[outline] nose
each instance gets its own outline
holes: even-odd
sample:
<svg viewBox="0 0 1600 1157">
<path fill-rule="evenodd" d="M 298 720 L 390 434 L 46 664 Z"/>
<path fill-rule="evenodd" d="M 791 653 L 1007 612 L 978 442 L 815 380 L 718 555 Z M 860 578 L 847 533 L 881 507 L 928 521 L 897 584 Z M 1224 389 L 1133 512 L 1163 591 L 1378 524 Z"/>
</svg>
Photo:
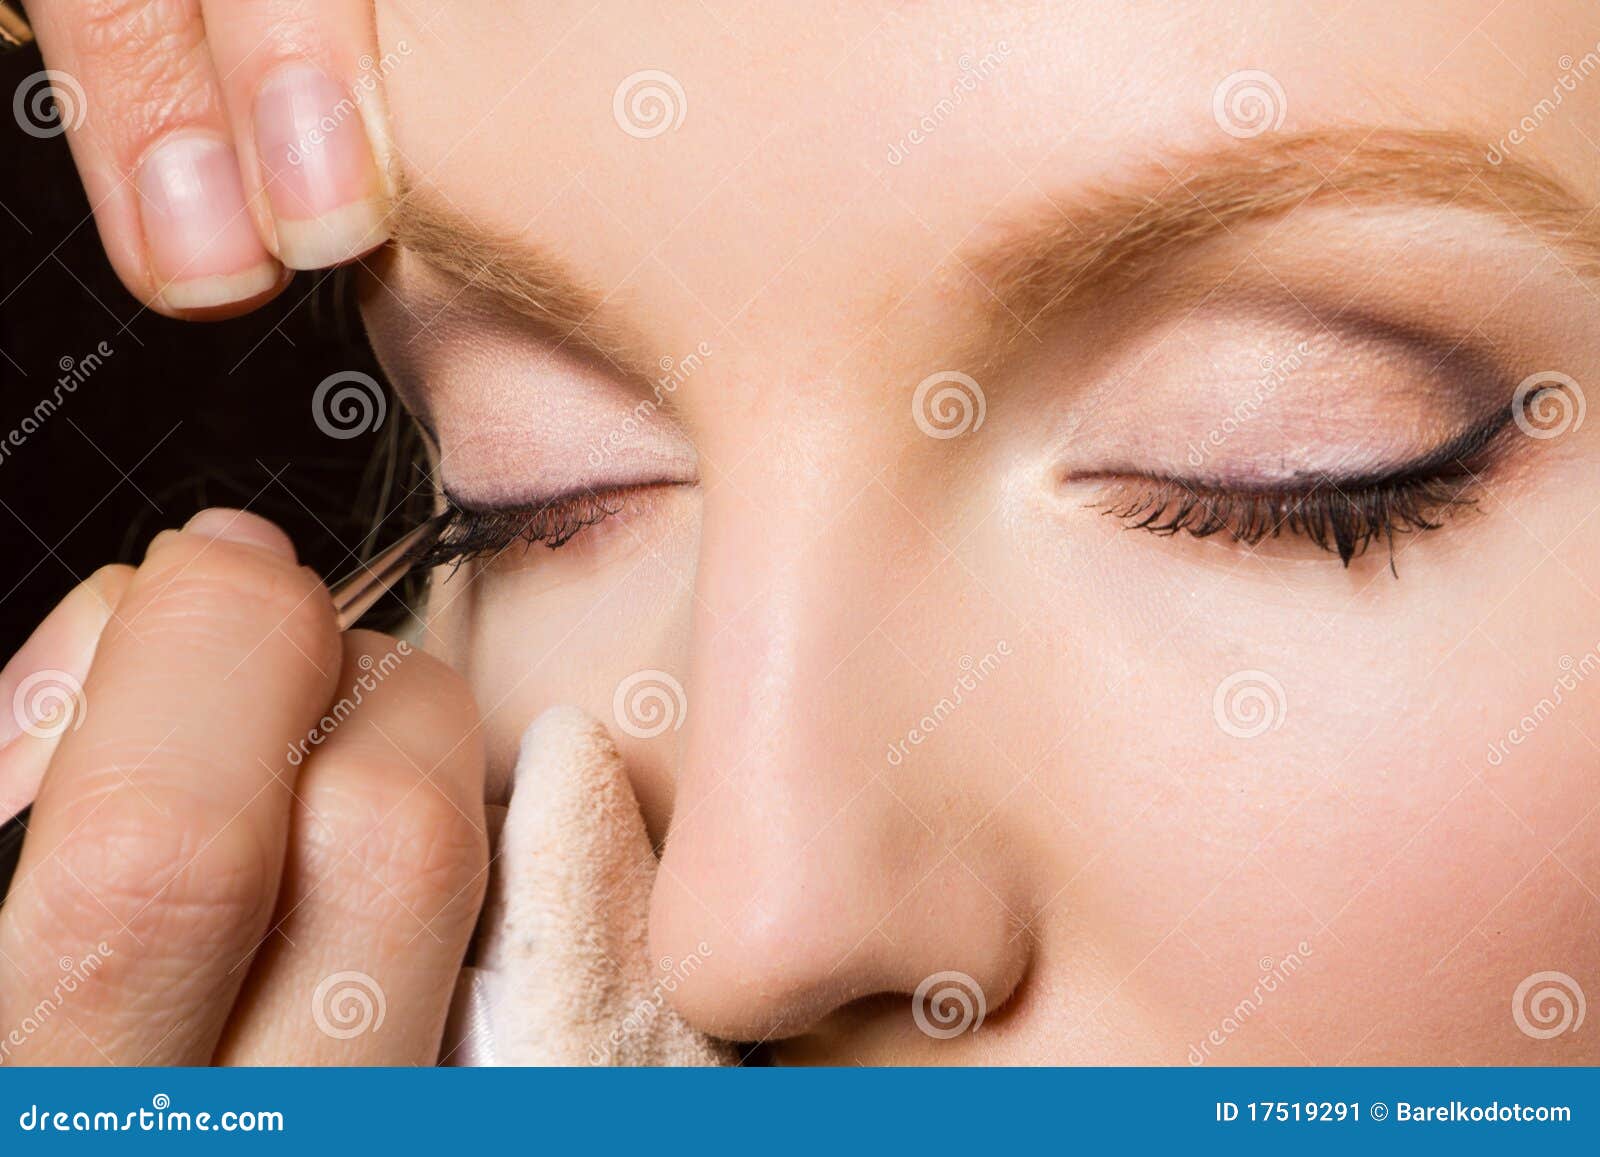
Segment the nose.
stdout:
<svg viewBox="0 0 1600 1157">
<path fill-rule="evenodd" d="M 851 1002 L 885 994 L 911 995 L 936 973 L 965 973 L 991 1012 L 1011 994 L 1027 966 L 1026 879 L 999 813 L 1007 777 L 986 775 L 996 757 L 966 705 L 946 713 L 952 685 L 997 643 L 994 623 L 952 612 L 978 597 L 945 548 L 881 478 L 823 480 L 778 456 L 738 485 L 711 485 L 705 497 L 679 778 L 651 911 L 651 950 L 656 959 L 697 962 L 670 997 L 681 1015 L 706 1032 L 740 1041 L 802 1035 Z"/>
</svg>

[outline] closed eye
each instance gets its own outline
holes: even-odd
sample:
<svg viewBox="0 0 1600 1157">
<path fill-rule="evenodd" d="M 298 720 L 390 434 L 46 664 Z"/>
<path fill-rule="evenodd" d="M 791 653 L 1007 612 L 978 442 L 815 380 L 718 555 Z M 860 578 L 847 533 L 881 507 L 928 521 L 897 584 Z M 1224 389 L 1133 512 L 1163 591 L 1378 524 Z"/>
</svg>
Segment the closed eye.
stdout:
<svg viewBox="0 0 1600 1157">
<path fill-rule="evenodd" d="M 529 506 L 484 508 L 472 507 L 446 495 L 447 519 L 433 541 L 419 552 L 416 564 L 422 567 L 460 566 L 464 561 L 494 557 L 520 541 L 525 546 L 541 544 L 552 550 L 562 547 L 589 528 L 619 513 L 633 493 L 649 487 L 633 485 L 595 490 L 587 488 L 559 495 Z"/>
<path fill-rule="evenodd" d="M 1381 472 L 1350 476 L 1320 475 L 1241 485 L 1174 477 L 1126 476 L 1107 479 L 1109 492 L 1093 505 L 1133 528 L 1165 536 L 1185 532 L 1199 539 L 1219 535 L 1252 548 L 1268 539 L 1297 538 L 1338 557 L 1346 567 L 1378 541 L 1388 547 L 1390 571 L 1396 574 L 1395 537 L 1441 529 L 1453 512 L 1477 504 L 1472 492 L 1514 424 L 1515 407 L 1534 407 L 1539 393 L 1509 405 L 1486 421 L 1415 460 Z"/>
</svg>

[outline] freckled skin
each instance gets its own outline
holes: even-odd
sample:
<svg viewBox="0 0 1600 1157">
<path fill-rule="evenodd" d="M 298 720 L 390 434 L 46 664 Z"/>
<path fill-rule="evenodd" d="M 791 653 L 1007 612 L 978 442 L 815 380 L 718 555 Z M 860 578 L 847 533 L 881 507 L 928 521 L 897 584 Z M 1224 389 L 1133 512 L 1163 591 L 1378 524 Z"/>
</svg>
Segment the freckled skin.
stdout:
<svg viewBox="0 0 1600 1157">
<path fill-rule="evenodd" d="M 1600 383 L 1597 298 L 1544 243 L 1470 219 L 1405 208 L 1381 223 L 1334 204 L 1229 234 L 1196 263 L 1223 287 L 1254 277 L 1276 304 L 1193 315 L 1136 295 L 985 348 L 983 278 L 952 257 L 1049 201 L 1062 206 L 1155 157 L 1238 142 L 1213 103 L 1226 77 L 1260 69 L 1281 88 L 1284 133 L 1355 124 L 1452 129 L 1493 146 L 1559 82 L 1561 57 L 1600 50 L 1600 13 L 1584 2 L 1408 8 L 1365 1 L 1313 16 L 1300 4 L 924 6 L 900 14 L 862 3 L 660 13 L 521 0 L 480 10 L 432 1 L 377 7 L 384 47 L 409 40 L 414 64 L 388 77 L 396 144 L 408 166 L 468 218 L 555 255 L 641 337 L 651 360 L 713 350 L 670 394 L 672 431 L 645 421 L 633 445 L 671 455 L 692 443 L 699 486 L 660 490 L 571 542 L 435 588 L 429 623 L 484 705 L 491 761 L 503 771 L 525 724 L 551 703 L 572 702 L 613 723 L 617 685 L 640 670 L 671 674 L 687 709 L 651 739 L 613 727 L 663 858 L 650 918 L 653 956 L 713 949 L 671 999 L 706 1032 L 770 1042 L 779 1061 L 853 1063 L 1600 1063 L 1595 1033 L 1536 1035 L 1512 997 L 1526 977 L 1556 971 L 1600 992 L 1600 609 L 1593 425 L 1520 443 L 1516 465 L 1488 472 L 1473 509 L 1399 545 L 1395 578 L 1378 546 L 1344 568 L 1328 553 L 1134 534 L 1051 481 L 1118 452 L 1139 468 L 1177 467 L 1262 376 L 1262 354 L 1293 349 L 1348 300 L 1488 343 L 1511 383 L 1540 370 Z M 1347 454 L 1424 450 L 1453 426 L 1427 365 L 1322 342 L 1316 372 L 1286 379 L 1249 433 L 1208 452 L 1212 464 L 1336 469 Z M 439 294 L 438 280 L 401 258 L 368 313 L 385 364 L 421 367 L 435 413 L 563 405 L 544 336 L 499 323 L 487 358 L 487 325 L 465 297 L 421 338 L 402 303 Z M 1511 152 L 1600 202 L 1600 157 L 1578 129 L 1600 122 L 1600 81 L 1586 81 Z M 477 455 L 473 482 L 608 485 L 607 464 L 542 450 L 534 428 Z M 954 437 L 931 436 L 911 408 L 918 384 L 944 369 L 967 372 L 983 391 L 984 420 Z M 946 970 L 967 974 L 987 1006 L 982 1031 L 942 1038 L 920 1028 L 911 994 Z M 613 110 L 618 88 L 647 68 L 681 86 L 682 121 L 650 136 Z M 646 395 L 599 370 L 610 422 Z M 1297 311 L 1286 287 L 1316 289 L 1330 305 Z"/>
</svg>

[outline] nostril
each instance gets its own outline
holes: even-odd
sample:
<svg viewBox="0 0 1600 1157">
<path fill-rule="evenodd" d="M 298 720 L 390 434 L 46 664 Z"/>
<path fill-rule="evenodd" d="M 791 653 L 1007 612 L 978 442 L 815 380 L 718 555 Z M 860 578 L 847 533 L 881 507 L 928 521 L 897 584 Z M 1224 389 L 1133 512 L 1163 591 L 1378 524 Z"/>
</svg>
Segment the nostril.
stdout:
<svg viewBox="0 0 1600 1157">
<path fill-rule="evenodd" d="M 826 1039 L 841 1043 L 862 1033 L 931 1042 L 973 1035 L 1001 1021 L 1027 972 L 1030 956 L 1026 938 L 1010 938 L 1004 912 L 954 925 L 920 919 L 878 934 L 851 924 L 845 913 L 798 906 L 781 915 L 769 905 L 756 919 L 747 910 L 742 921 L 729 920 L 715 933 L 701 934 L 707 916 L 667 874 L 658 878 L 651 919 L 652 956 L 675 957 L 675 946 L 694 945 L 702 963 L 668 997 L 677 1013 L 700 1031 L 726 1040 L 750 1042 L 741 1051 L 760 1059 L 781 1042 L 796 1042 L 804 1053 Z"/>
<path fill-rule="evenodd" d="M 818 1064 L 927 1062 L 941 1058 L 964 1064 L 984 1055 L 988 1045 L 1004 1038 L 1023 1000 L 1026 979 L 1007 989 L 991 976 L 987 983 L 959 969 L 931 971 L 913 993 L 879 992 L 844 1004 L 810 1025 L 802 1035 L 764 1041 L 758 1050 L 750 1050 L 760 1064 L 789 1066 Z"/>
<path fill-rule="evenodd" d="M 1008 878 L 1007 868 L 968 848 L 971 867 L 907 839 L 910 851 L 898 857 L 883 846 L 882 828 L 872 824 L 807 827 L 825 834 L 811 841 L 738 839 L 736 850 L 722 833 L 751 831 L 743 816 L 721 816 L 717 840 L 703 819 L 714 803 L 669 839 L 652 896 L 649 930 L 652 956 L 675 959 L 695 948 L 702 963 L 668 998 L 677 1012 L 699 1031 L 727 1040 L 765 1043 L 831 1037 L 840 1023 L 864 1026 L 886 1038 L 907 1035 L 923 1043 L 981 1032 L 1013 994 L 1028 969 L 1032 940 L 1016 934 L 1015 904 L 1002 902 L 994 886 Z"/>
</svg>

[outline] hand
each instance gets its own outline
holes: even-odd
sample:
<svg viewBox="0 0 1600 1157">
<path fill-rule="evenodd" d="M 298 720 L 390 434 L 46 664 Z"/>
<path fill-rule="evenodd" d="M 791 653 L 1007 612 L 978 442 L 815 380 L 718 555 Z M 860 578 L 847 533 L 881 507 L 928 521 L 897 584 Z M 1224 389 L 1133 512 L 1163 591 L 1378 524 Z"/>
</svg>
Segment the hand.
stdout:
<svg viewBox="0 0 1600 1157">
<path fill-rule="evenodd" d="M 358 0 L 35 0 L 27 7 L 57 97 L 57 108 L 109 258 L 128 290 L 152 308 L 173 317 L 212 318 L 246 313 L 282 291 L 293 269 L 320 268 L 353 259 L 385 241 L 388 196 L 380 81 L 385 62 L 377 60 L 372 4 Z"/>
<path fill-rule="evenodd" d="M 432 1064 L 437 1056 L 452 987 L 481 905 L 487 863 L 481 750 L 474 704 L 462 680 L 445 665 L 398 640 L 366 631 L 337 632 L 330 597 L 275 526 L 253 515 L 213 509 L 154 539 L 140 567 L 102 570 L 60 604 L 0 676 L 0 720 L 16 712 L 14 735 L 0 751 L 0 798 L 17 804 L 42 779 L 16 879 L 0 913 L 0 1061 L 48 1064 Z"/>
</svg>

